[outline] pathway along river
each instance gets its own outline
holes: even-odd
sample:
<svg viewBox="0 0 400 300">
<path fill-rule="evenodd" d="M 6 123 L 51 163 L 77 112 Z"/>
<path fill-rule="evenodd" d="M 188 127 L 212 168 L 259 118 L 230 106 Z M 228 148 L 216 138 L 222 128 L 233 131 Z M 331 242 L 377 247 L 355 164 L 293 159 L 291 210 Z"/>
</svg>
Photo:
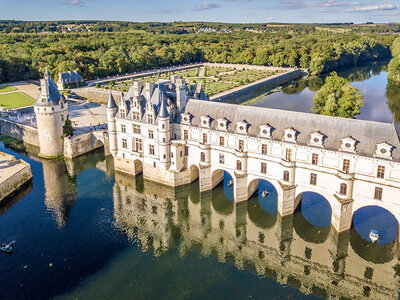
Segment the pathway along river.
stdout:
<svg viewBox="0 0 400 300">
<path fill-rule="evenodd" d="M 0 241 L 16 241 L 13 256 L 0 253 L 0 295 L 5 299 L 133 299 L 137 298 L 196 299 L 210 298 L 255 299 L 307 299 L 330 298 L 350 299 L 364 297 L 375 299 L 398 299 L 400 267 L 398 256 L 397 223 L 392 225 L 393 218 L 369 212 L 359 213 L 350 232 L 338 235 L 330 227 L 330 208 L 325 199 L 314 193 L 305 193 L 298 210 L 294 215 L 283 219 L 276 215 L 276 190 L 266 181 L 259 182 L 259 192 L 245 204 L 234 205 L 232 201 L 232 189 L 229 185 L 229 175 L 225 173 L 224 182 L 211 192 L 199 194 L 197 183 L 174 189 L 143 180 L 142 176 L 132 177 L 114 171 L 111 158 L 98 151 L 72 160 L 43 160 L 36 156 L 38 149 L 2 136 L 0 150 L 24 159 L 32 165 L 33 181 L 0 208 Z M 388 232 L 380 243 L 372 245 L 366 241 L 371 226 L 379 226 Z M 262 192 L 266 187 L 271 193 L 262 198 Z"/>
</svg>

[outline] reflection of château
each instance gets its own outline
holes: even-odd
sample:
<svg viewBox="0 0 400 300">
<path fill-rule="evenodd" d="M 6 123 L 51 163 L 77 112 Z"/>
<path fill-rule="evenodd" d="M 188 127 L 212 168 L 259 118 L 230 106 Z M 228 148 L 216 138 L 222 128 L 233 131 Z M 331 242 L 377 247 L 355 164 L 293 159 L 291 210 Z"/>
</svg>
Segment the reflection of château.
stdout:
<svg viewBox="0 0 400 300">
<path fill-rule="evenodd" d="M 269 215 L 259 208 L 257 201 L 253 201 L 237 204 L 227 202 L 222 205 L 219 201 L 227 201 L 222 197 L 215 195 L 221 192 L 220 188 L 208 193 L 199 194 L 197 184 L 174 188 L 164 187 L 149 181 L 116 172 L 115 176 L 116 180 L 114 188 L 114 206 L 116 225 L 133 238 L 137 238 L 142 245 L 144 252 L 152 248 L 156 256 L 178 245 L 183 256 L 194 247 L 199 247 L 203 255 L 216 254 L 221 262 L 230 257 L 234 257 L 234 263 L 239 269 L 248 268 L 255 269 L 259 275 L 273 278 L 280 283 L 295 287 L 305 293 L 312 293 L 326 298 L 337 299 L 343 297 L 347 299 L 364 297 L 368 296 L 372 299 L 398 299 L 399 278 L 395 274 L 394 267 L 398 264 L 397 249 L 397 241 L 383 252 L 382 248 L 378 248 L 380 258 L 385 260 L 375 264 L 373 259 L 358 256 L 354 238 L 347 233 L 337 234 L 333 229 L 316 233 L 311 236 L 304 232 L 305 220 L 297 215 L 283 218 Z"/>
</svg>

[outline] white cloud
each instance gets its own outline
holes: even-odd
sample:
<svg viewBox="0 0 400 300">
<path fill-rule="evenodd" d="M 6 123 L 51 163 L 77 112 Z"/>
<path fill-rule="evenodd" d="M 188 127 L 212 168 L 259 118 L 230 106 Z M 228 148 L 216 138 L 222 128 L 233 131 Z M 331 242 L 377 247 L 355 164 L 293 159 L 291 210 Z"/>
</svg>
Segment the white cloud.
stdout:
<svg viewBox="0 0 400 300">
<path fill-rule="evenodd" d="M 216 4 L 208 2 L 204 2 L 204 3 L 197 5 L 192 9 L 195 11 L 200 11 L 212 9 L 217 8 L 221 7 L 220 6 Z"/>
<path fill-rule="evenodd" d="M 62 4 L 68 5 L 78 6 L 77 5 L 83 6 L 85 4 L 83 0 L 70 0 L 65 2 Z"/>
<path fill-rule="evenodd" d="M 372 5 L 360 7 L 358 7 L 345 10 L 348 12 L 356 12 L 371 11 L 390 10 L 394 10 L 398 9 L 398 7 L 392 4 L 382 4 L 378 5 Z"/>
</svg>

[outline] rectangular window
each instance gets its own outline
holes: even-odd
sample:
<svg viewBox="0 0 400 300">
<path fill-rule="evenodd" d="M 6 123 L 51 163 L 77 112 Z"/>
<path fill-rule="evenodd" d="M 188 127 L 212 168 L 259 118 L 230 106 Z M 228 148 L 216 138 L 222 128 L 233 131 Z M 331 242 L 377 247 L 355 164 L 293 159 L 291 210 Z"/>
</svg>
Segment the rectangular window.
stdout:
<svg viewBox="0 0 400 300">
<path fill-rule="evenodd" d="M 225 142 L 224 144 L 224 137 L 222 136 L 220 136 L 219 140 L 219 144 L 220 146 L 224 146 Z"/>
<path fill-rule="evenodd" d="M 149 114 L 148 114 L 147 118 L 149 124 L 150 122 L 152 124 L 154 122 L 153 115 Z"/>
<path fill-rule="evenodd" d="M 283 174 L 283 181 L 289 181 L 289 172 L 288 171 L 284 171 Z"/>
<path fill-rule="evenodd" d="M 385 167 L 383 166 L 378 166 L 377 173 L 377 178 L 384 178 L 385 171 Z"/>
<path fill-rule="evenodd" d="M 121 125 L 121 131 L 122 133 L 126 133 L 126 125 Z"/>
<path fill-rule="evenodd" d="M 185 156 L 188 156 L 189 154 L 189 147 L 187 146 L 185 146 L 184 150 Z"/>
<path fill-rule="evenodd" d="M 180 157 L 184 156 L 183 155 L 182 151 L 180 151 Z"/>
<path fill-rule="evenodd" d="M 207 134 L 203 133 L 203 144 L 207 144 Z"/>
<path fill-rule="evenodd" d="M 138 138 L 133 138 L 132 142 L 133 146 L 132 148 L 134 152 L 141 152 L 142 150 L 142 140 Z"/>
<path fill-rule="evenodd" d="M 126 139 L 122 139 L 122 148 L 127 148 L 127 140 Z"/>
<path fill-rule="evenodd" d="M 310 184 L 312 185 L 316 185 L 317 183 L 317 174 L 313 173 L 311 173 L 310 176 Z"/>
<path fill-rule="evenodd" d="M 261 150 L 261 154 L 263 155 L 267 155 L 267 145 L 266 144 L 262 144 Z"/>
<path fill-rule="evenodd" d="M 151 130 L 149 130 L 148 133 L 150 139 L 154 139 L 154 132 Z"/>
<path fill-rule="evenodd" d="M 165 124 L 162 124 L 162 129 L 165 129 Z"/>
<path fill-rule="evenodd" d="M 200 156 L 200 160 L 201 162 L 205 162 L 205 153 L 203 152 L 201 152 Z"/>
<path fill-rule="evenodd" d="M 155 153 L 154 149 L 154 145 L 149 145 L 149 153 L 150 155 L 154 155 Z"/>
<path fill-rule="evenodd" d="M 224 154 L 221 154 L 220 152 L 219 157 L 219 162 L 220 164 L 224 164 Z"/>
<path fill-rule="evenodd" d="M 383 189 L 378 187 L 375 188 L 374 199 L 377 200 L 382 200 L 382 195 Z"/>
<path fill-rule="evenodd" d="M 133 124 L 132 127 L 133 133 L 136 134 L 141 134 L 141 129 L 140 125 Z"/>
<path fill-rule="evenodd" d="M 188 130 L 184 130 L 184 140 L 187 140 L 188 138 Z"/>
<path fill-rule="evenodd" d="M 132 112 L 132 116 L 133 120 L 140 120 L 140 117 L 139 112 Z"/>
<path fill-rule="evenodd" d="M 239 140 L 239 146 L 238 144 L 239 148 L 239 151 L 243 151 L 244 149 L 244 141 L 243 140 Z"/>
<path fill-rule="evenodd" d="M 125 118 L 126 116 L 125 111 L 126 110 L 122 109 L 120 111 L 120 116 L 121 118 Z"/>
<path fill-rule="evenodd" d="M 312 165 L 318 165 L 318 154 L 313 153 L 312 156 Z"/>
<path fill-rule="evenodd" d="M 290 149 L 286 149 L 286 160 L 291 161 L 292 159 L 292 150 Z"/>
<path fill-rule="evenodd" d="M 266 174 L 267 172 L 267 167 L 266 163 L 261 163 L 261 173 Z"/>
<path fill-rule="evenodd" d="M 341 183 L 343 184 L 340 184 L 340 194 L 342 195 L 346 195 L 347 193 L 347 185 L 345 183 Z"/>
<path fill-rule="evenodd" d="M 65 115 L 61 114 L 61 119 L 62 123 L 64 120 L 64 116 Z"/>
<path fill-rule="evenodd" d="M 343 160 L 343 165 L 342 169 L 345 173 L 349 173 L 350 167 L 350 160 L 346 159 Z"/>
</svg>

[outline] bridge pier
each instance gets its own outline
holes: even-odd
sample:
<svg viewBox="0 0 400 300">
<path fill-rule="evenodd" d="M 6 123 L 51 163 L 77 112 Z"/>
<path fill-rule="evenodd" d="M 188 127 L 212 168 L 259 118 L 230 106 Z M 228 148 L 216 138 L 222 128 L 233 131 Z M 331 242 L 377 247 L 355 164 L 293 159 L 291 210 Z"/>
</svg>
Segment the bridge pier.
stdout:
<svg viewBox="0 0 400 300">
<path fill-rule="evenodd" d="M 279 214 L 283 217 L 293 214 L 300 200 L 295 198 L 296 192 L 296 186 L 294 185 L 284 185 L 280 183 L 281 188 L 281 193 L 278 193 L 277 206 Z"/>
<path fill-rule="evenodd" d="M 334 200 L 334 204 L 332 206 L 332 211 L 331 224 L 334 229 L 339 233 L 350 229 L 352 221 L 352 215 L 353 199 L 340 199 L 338 198 Z"/>
</svg>

